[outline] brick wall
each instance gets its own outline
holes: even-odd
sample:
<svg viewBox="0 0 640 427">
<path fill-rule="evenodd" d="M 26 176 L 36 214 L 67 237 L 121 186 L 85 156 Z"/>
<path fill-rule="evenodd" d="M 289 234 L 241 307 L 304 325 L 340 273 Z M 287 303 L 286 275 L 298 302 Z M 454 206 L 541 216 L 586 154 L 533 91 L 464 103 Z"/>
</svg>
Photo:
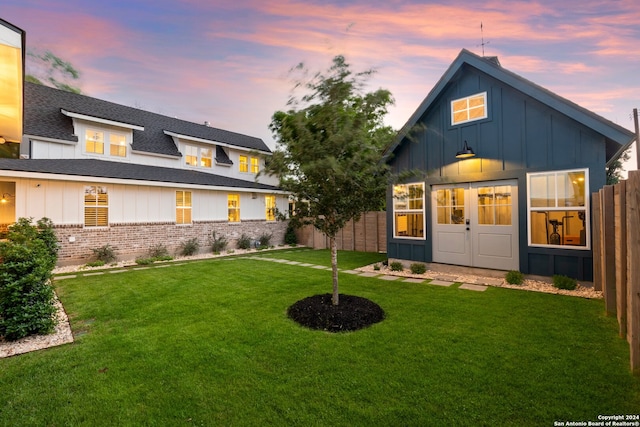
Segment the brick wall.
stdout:
<svg viewBox="0 0 640 427">
<path fill-rule="evenodd" d="M 271 243 L 275 245 L 283 244 L 287 222 L 269 222 L 257 220 L 235 223 L 209 221 L 195 222 L 191 225 L 185 226 L 169 222 L 165 223 L 138 223 L 112 224 L 106 228 L 85 228 L 81 225 L 55 225 L 55 231 L 61 246 L 58 255 L 58 266 L 82 264 L 94 259 L 92 250 L 108 244 L 116 249 L 119 260 L 128 260 L 147 256 L 149 248 L 158 244 L 162 244 L 166 246 L 170 254 L 177 254 L 181 243 L 195 237 L 199 240 L 201 253 L 210 251 L 209 238 L 214 230 L 217 236 L 225 236 L 229 242 L 229 249 L 235 248 L 237 239 L 243 234 L 257 240 L 263 234 L 272 234 Z"/>
</svg>

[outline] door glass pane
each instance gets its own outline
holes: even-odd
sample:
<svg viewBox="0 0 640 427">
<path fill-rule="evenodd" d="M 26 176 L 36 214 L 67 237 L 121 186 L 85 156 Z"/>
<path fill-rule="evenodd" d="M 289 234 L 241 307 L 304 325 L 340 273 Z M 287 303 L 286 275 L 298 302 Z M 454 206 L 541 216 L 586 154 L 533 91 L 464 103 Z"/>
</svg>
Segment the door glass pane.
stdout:
<svg viewBox="0 0 640 427">
<path fill-rule="evenodd" d="M 496 225 L 511 225 L 512 212 L 511 205 L 505 206 L 498 205 L 496 208 Z"/>
<path fill-rule="evenodd" d="M 436 194 L 437 216 L 437 220 L 438 224 L 464 224 L 465 218 L 464 193 L 464 188 L 451 189 L 437 190 Z"/>
<path fill-rule="evenodd" d="M 477 189 L 478 217 L 478 224 L 485 225 L 490 225 L 494 224 L 494 212 L 495 208 L 494 203 L 494 198 L 493 187 L 481 187 Z"/>
</svg>

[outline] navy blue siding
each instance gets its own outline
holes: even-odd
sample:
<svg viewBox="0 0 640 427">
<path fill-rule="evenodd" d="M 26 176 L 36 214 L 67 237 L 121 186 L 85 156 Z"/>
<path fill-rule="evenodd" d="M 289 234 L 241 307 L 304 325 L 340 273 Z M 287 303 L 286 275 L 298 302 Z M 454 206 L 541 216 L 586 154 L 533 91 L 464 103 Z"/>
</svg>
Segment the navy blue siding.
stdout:
<svg viewBox="0 0 640 427">
<path fill-rule="evenodd" d="M 464 65 L 418 121 L 418 127 L 395 148 L 390 164 L 395 172 L 411 169 L 425 170 L 427 240 L 419 241 L 393 238 L 393 209 L 390 187 L 388 195 L 388 253 L 390 257 L 419 261 L 430 262 L 432 258 L 430 186 L 434 184 L 483 181 L 503 179 L 518 179 L 519 193 L 518 203 L 520 226 L 520 268 L 524 273 L 545 275 L 564 274 L 583 280 L 592 280 L 592 251 L 539 248 L 529 248 L 527 242 L 527 215 L 526 172 L 582 168 L 589 168 L 589 184 L 588 195 L 605 185 L 606 144 L 603 136 L 576 121 L 473 67 Z M 488 96 L 488 118 L 457 126 L 450 124 L 450 100 L 485 91 Z M 472 161 L 460 161 L 454 156 L 466 140 L 478 156 Z"/>
</svg>

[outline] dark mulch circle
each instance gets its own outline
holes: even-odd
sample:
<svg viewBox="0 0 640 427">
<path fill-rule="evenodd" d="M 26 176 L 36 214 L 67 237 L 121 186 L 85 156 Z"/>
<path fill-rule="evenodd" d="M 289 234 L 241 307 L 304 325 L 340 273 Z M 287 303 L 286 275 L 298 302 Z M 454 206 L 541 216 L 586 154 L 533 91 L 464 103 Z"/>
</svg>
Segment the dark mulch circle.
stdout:
<svg viewBox="0 0 640 427">
<path fill-rule="evenodd" d="M 291 305 L 287 311 L 289 318 L 308 328 L 332 332 L 355 331 L 379 322 L 385 318 L 384 310 L 377 304 L 365 298 L 349 295 L 339 295 L 339 303 L 336 307 L 332 303 L 332 295 L 328 293 L 305 298 Z"/>
</svg>

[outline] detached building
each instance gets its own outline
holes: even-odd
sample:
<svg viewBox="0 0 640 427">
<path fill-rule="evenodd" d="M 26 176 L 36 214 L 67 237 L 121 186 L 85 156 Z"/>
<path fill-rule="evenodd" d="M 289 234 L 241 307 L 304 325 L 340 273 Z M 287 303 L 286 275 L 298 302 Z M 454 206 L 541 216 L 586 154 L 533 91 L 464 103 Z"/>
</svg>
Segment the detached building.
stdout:
<svg viewBox="0 0 640 427">
<path fill-rule="evenodd" d="M 606 184 L 606 164 L 634 139 L 633 133 L 503 68 L 496 58 L 485 58 L 463 50 L 402 129 L 387 153 L 393 172 L 419 171 L 419 177 L 410 182 L 390 187 L 387 196 L 388 216 L 387 244 L 389 258 L 502 270 L 518 270 L 524 273 L 547 276 L 561 274 L 582 280 L 593 280 L 592 232 L 590 195 Z"/>
</svg>

